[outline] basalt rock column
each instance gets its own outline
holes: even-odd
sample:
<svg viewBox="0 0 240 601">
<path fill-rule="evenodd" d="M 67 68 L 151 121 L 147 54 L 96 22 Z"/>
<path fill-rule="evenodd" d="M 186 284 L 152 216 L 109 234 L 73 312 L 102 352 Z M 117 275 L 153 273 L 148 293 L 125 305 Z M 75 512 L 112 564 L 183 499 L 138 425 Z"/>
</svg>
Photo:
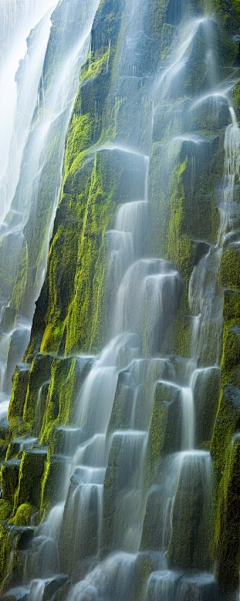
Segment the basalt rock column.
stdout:
<svg viewBox="0 0 240 601">
<path fill-rule="evenodd" d="M 17 506 L 26 482 L 25 464 L 29 461 L 44 470 L 41 485 L 40 513 L 36 519 L 44 520 L 28 549 L 24 570 L 25 594 L 45 598 L 55 585 L 55 596 L 70 601 L 96 600 L 131 601 L 219 598 L 216 577 L 227 601 L 237 587 L 238 541 L 226 533 L 234 531 L 234 509 L 237 496 L 238 365 L 237 292 L 238 230 L 237 197 L 238 165 L 238 128 L 233 105 L 237 103 L 238 49 L 235 41 L 237 14 L 233 5 L 226 29 L 222 27 L 222 5 L 206 7 L 201 3 L 124 1 L 117 4 L 110 1 L 100 2 L 92 27 L 90 50 L 82 72 L 67 137 L 60 199 L 55 219 L 46 275 L 36 309 L 30 343 L 24 361 L 15 374 L 9 414 L 12 428 L 28 434 L 22 457 L 18 437 L 9 448 L 4 470 L 5 517 L 23 520 L 23 508 Z M 224 355 L 222 362 L 224 390 L 217 419 L 222 341 L 222 324 L 228 308 L 230 316 L 224 336 Z M 6 585 L 20 581 L 19 564 L 10 561 Z M 17 401 L 23 385 L 26 392 L 19 402 L 22 421 L 17 420 Z M 28 507 L 36 496 L 29 480 Z M 214 426 L 213 466 L 209 450 Z M 230 562 L 225 574 L 225 543 Z M 14 486 L 7 488 L 8 476 L 12 471 Z M 215 502 L 213 483 L 220 482 Z M 38 435 L 42 452 L 33 440 Z M 14 495 L 14 516 L 9 509 Z"/>
</svg>

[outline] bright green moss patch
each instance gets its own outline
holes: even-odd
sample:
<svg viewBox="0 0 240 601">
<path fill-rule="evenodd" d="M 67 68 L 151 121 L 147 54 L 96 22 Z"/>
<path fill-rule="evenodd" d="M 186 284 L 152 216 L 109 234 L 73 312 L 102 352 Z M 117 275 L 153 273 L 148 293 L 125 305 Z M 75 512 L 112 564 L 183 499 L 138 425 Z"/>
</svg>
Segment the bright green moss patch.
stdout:
<svg viewBox="0 0 240 601">
<path fill-rule="evenodd" d="M 66 352 L 72 352 L 82 348 L 88 348 L 90 340 L 93 346 L 99 338 L 99 318 L 102 313 L 102 307 L 104 302 L 103 287 L 103 278 L 106 266 L 106 246 L 105 233 L 115 211 L 114 195 L 116 184 L 111 186 L 111 181 L 106 180 L 108 161 L 105 160 L 105 151 L 95 154 L 94 165 L 83 222 L 81 236 L 79 244 L 75 282 L 75 293 L 68 314 L 66 325 Z M 115 181 L 118 185 L 118 177 Z"/>
<path fill-rule="evenodd" d="M 8 418 L 12 424 L 12 420 L 19 418 L 23 415 L 23 410 L 27 389 L 29 378 L 29 372 L 30 366 L 26 364 L 23 364 L 16 367 L 15 372 L 13 378 L 11 395 L 8 412 Z"/>
<path fill-rule="evenodd" d="M 187 217 L 186 212 L 186 206 L 185 193 L 182 178 L 182 176 L 186 169 L 187 165 L 186 161 L 183 161 L 175 171 L 172 180 L 172 193 L 170 201 L 170 216 L 168 232 L 168 249 L 167 254 L 176 265 L 184 279 L 188 281 L 193 265 L 193 259 L 191 251 L 192 247 L 190 238 L 185 234 Z"/>
<path fill-rule="evenodd" d="M 56 358 L 53 362 L 51 372 L 50 382 L 47 395 L 46 404 L 41 431 L 40 441 L 43 444 L 47 443 L 53 427 L 53 425 L 67 424 L 71 408 L 71 403 L 75 380 L 75 374 L 76 358 Z"/>
<path fill-rule="evenodd" d="M 40 447 L 32 449 L 23 452 L 20 468 L 18 486 L 16 490 L 15 496 L 14 509 L 15 513 L 20 505 L 27 503 L 36 507 L 40 507 L 41 484 L 41 480 L 43 475 L 46 456 L 46 450 Z"/>
<path fill-rule="evenodd" d="M 81 83 L 83 83 L 86 79 L 95 77 L 100 74 L 102 70 L 107 64 L 109 59 L 110 49 L 109 48 L 103 55 L 99 57 L 95 54 L 91 53 L 83 69 L 82 68 L 81 77 Z"/>
<path fill-rule="evenodd" d="M 28 526 L 30 522 L 30 520 L 35 508 L 30 504 L 28 503 L 23 503 L 18 507 L 16 512 L 13 518 L 11 518 L 8 522 L 16 526 Z"/>
<path fill-rule="evenodd" d="M 78 115 L 80 114 L 73 114 L 69 129 L 67 140 L 65 156 L 65 174 L 68 173 L 71 166 L 74 162 L 78 156 L 81 151 L 81 152 L 90 146 L 93 127 L 93 120 L 91 114 Z"/>
<path fill-rule="evenodd" d="M 66 463 L 61 456 L 50 455 L 49 452 L 46 463 L 42 482 L 41 493 L 41 504 L 40 509 L 42 519 L 46 516 L 47 511 L 51 506 L 54 499 L 54 503 L 58 503 L 62 498 L 62 490 L 63 474 L 65 469 L 67 468 Z"/>
<path fill-rule="evenodd" d="M 26 423 L 32 425 L 33 427 L 34 421 L 37 429 L 36 419 L 38 410 L 38 406 L 41 400 L 40 396 L 41 388 L 45 383 L 49 381 L 51 372 L 51 366 L 53 359 L 51 355 L 38 354 L 32 362 L 31 367 L 29 374 L 29 380 L 26 395 L 23 414 L 24 419 Z"/>
</svg>

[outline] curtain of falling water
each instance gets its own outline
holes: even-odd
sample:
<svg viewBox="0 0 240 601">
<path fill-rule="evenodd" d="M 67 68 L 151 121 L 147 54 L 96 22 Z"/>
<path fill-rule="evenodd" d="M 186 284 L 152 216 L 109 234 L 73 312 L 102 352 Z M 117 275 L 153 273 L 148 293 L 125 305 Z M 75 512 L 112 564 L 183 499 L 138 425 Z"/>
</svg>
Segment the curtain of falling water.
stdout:
<svg viewBox="0 0 240 601">
<path fill-rule="evenodd" d="M 23 60 L 27 49 L 27 39 L 31 31 L 41 20 L 47 12 L 55 4 L 50 0 L 42 0 L 42 2 L 36 2 L 33 0 L 1 0 L 0 5 L 0 83 L 1 87 L 0 110 L 0 126 L 1 130 L 0 151 L 0 179 L 3 175 L 7 166 L 10 147 L 10 143 L 14 122 L 14 115 L 16 107 L 17 97 L 17 88 L 15 77 L 19 67 L 19 61 Z M 1 219 L 4 206 L 4 198 L 1 198 Z M 29 98 L 28 89 L 25 88 L 26 99 L 29 103 Z M 44 44 L 44 34 L 39 44 Z M 15 177 L 14 170 L 11 177 Z M 36 95 L 37 88 L 33 91 Z M 29 116 L 31 119 L 31 111 Z"/>
<path fill-rule="evenodd" d="M 183 501 L 196 504 L 195 491 L 200 491 L 201 507 L 198 511 L 203 524 L 208 523 L 212 503 L 211 458 L 207 451 L 197 450 L 199 436 L 196 425 L 197 391 L 204 391 L 210 373 L 219 374 L 219 334 L 222 316 L 222 300 L 217 289 L 217 274 L 221 253 L 222 240 L 226 235 L 226 221 L 229 226 L 229 203 L 233 202 L 232 192 L 239 165 L 236 160 L 239 144 L 239 131 L 227 93 L 225 97 L 232 119 L 225 136 L 225 177 L 223 182 L 222 209 L 224 215 L 217 245 L 212 245 L 193 271 L 189 292 L 189 302 L 193 313 L 192 344 L 191 357 L 184 362 L 180 373 L 172 359 L 164 355 L 161 346 L 167 324 L 176 312 L 182 288 L 181 276 L 169 261 L 144 255 L 143 236 L 149 217 L 148 187 L 150 146 L 146 141 L 143 153 L 139 140 L 139 123 L 135 125 L 133 112 L 127 133 L 104 148 L 111 152 L 118 151 L 120 156 L 139 161 L 145 176 L 141 198 L 134 198 L 134 190 L 129 191 L 130 200 L 119 208 L 112 229 L 107 232 L 109 247 L 108 281 L 114 280 L 116 292 L 112 309 L 112 324 L 108 343 L 98 357 L 89 358 L 91 369 L 78 393 L 75 415 L 75 428 L 66 428 L 65 464 L 62 480 L 61 502 L 54 506 L 34 541 L 32 556 L 26 558 L 26 592 L 32 600 L 41 601 L 50 582 L 61 578 L 60 571 L 71 575 L 74 583 L 66 597 L 70 601 L 129 601 L 136 598 L 136 581 L 139 576 L 138 568 L 145 532 L 144 513 L 154 495 L 158 502 L 157 541 L 154 552 L 148 547 L 148 559 L 152 566 L 151 575 L 141 596 L 148 601 L 178 601 L 186 585 L 195 593 L 204 590 L 204 601 L 216 599 L 215 581 L 208 563 L 205 574 L 204 556 L 207 534 L 203 542 L 197 532 L 191 545 L 196 573 L 186 576 L 181 569 L 169 570 L 165 553 L 171 542 L 172 531 L 185 541 L 188 537 L 182 521 Z M 179 26 L 178 47 L 168 57 L 167 66 L 161 67 L 151 80 L 152 122 L 147 122 L 152 135 L 160 114 L 162 127 L 168 105 L 168 133 L 162 145 L 165 162 L 158 167 L 169 172 L 174 166 L 177 152 L 186 143 L 201 147 L 204 141 L 200 135 L 188 130 L 191 122 L 181 122 L 176 95 L 182 100 L 182 87 L 189 58 L 199 31 L 205 32 L 208 93 L 204 98 L 198 98 L 199 104 L 213 98 L 216 92 L 215 63 L 211 41 L 211 19 L 201 16 Z M 178 407 L 179 432 L 174 433 L 174 444 L 170 443 L 167 455 L 160 465 L 160 482 L 157 477 L 148 495 L 145 483 L 148 446 L 151 435 L 152 411 L 157 394 L 163 395 L 166 408 Z M 110 97 L 117 86 L 126 85 L 126 78 L 137 78 L 141 73 L 141 56 L 138 29 L 142 30 L 148 4 L 135 1 L 126 5 L 125 30 L 126 44 L 116 66 L 117 82 L 113 82 Z M 143 330 L 146 316 L 150 316 L 148 334 Z M 190 109 L 196 111 L 196 98 Z M 212 331 L 217 334 L 212 345 Z M 135 111 L 143 109 L 140 102 Z M 129 99 L 133 89 L 129 86 Z"/>
<path fill-rule="evenodd" d="M 2 263 L 0 283 L 0 299 L 2 328 L 0 344 L 0 364 L 1 416 L 6 415 L 12 376 L 16 363 L 20 361 L 29 340 L 31 324 L 35 303 L 43 283 L 49 243 L 55 210 L 58 201 L 66 132 L 78 84 L 81 65 L 85 62 L 88 50 L 90 29 L 98 1 L 85 0 L 59 3 L 46 0 L 40 3 L 35 1 L 1 3 L 1 9 L 3 14 L 4 42 L 3 52 L 6 59 L 1 62 L 2 76 L 7 81 L 2 99 L 6 106 L 1 115 L 4 119 L 8 141 L 4 150 L 9 147 L 9 157 L 1 182 L 1 225 L 0 236 Z M 28 267 L 25 276 L 25 281 L 16 305 L 14 286 L 18 286 L 18 262 L 22 252 L 27 259 Z M 10 326 L 5 325 L 5 314 L 9 307 L 13 311 L 14 319 Z M 54 47 L 56 68 L 52 69 L 49 57 Z M 83 24 L 76 33 L 75 23 L 81 14 Z M 55 24 L 59 17 L 62 23 L 62 31 Z M 4 259 L 5 255 L 10 259 L 7 263 Z M 47 199 L 43 194 L 47 188 Z"/>
</svg>

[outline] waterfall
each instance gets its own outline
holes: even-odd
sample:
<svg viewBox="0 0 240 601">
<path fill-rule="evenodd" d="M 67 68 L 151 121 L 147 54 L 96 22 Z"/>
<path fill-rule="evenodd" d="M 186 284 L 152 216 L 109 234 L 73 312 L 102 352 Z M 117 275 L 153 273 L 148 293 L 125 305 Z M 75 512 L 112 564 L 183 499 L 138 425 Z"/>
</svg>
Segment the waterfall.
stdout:
<svg viewBox="0 0 240 601">
<path fill-rule="evenodd" d="M 1 396 L 3 401 L 1 413 L 6 413 L 12 377 L 17 362 L 21 360 L 29 341 L 31 325 L 36 300 L 42 287 L 46 267 L 48 247 L 52 231 L 54 216 L 59 197 L 65 137 L 78 84 L 80 68 L 86 59 L 88 49 L 90 29 L 97 3 L 82 0 L 81 7 L 78 1 L 72 2 L 71 11 L 68 1 L 58 6 L 50 2 L 42 3 L 42 15 L 36 11 L 36 3 L 23 2 L 22 11 L 23 23 L 16 17 L 11 16 L 12 3 L 2 6 L 10 22 L 5 41 L 13 55 L 12 69 L 7 78 L 9 85 L 14 86 L 15 104 L 13 110 L 12 127 L 9 118 L 10 134 L 13 127 L 12 138 L 9 143 L 9 161 L 1 181 L 2 205 L 0 242 L 1 246 L 1 276 L 0 289 L 1 321 L 2 325 L 0 346 L 1 376 Z M 78 32 L 74 21 L 74 16 L 78 19 L 79 9 L 84 17 L 82 27 Z M 56 64 L 53 71 L 50 58 L 54 47 Z M 62 31 L 58 29 L 58 19 L 62 20 Z M 18 11 L 19 6 L 17 2 L 14 10 Z"/>
<path fill-rule="evenodd" d="M 1 326 L 0 353 L 0 422 L 8 429 L 7 415 L 13 374 L 14 382 L 8 415 L 12 436 L 2 470 L 3 500 L 7 489 L 5 472 L 13 473 L 14 504 L 7 528 L 15 534 L 3 585 L 3 600 L 38 601 L 220 601 L 214 544 L 215 494 L 214 467 L 210 447 L 220 393 L 224 286 L 219 283 L 224 250 L 239 247 L 237 188 L 240 175 L 240 132 L 230 93 L 236 82 L 220 81 L 216 16 L 183 2 L 170 1 L 158 16 L 155 0 L 108 2 L 93 0 L 65 0 L 37 3 L 30 0 L 0 1 L 2 39 L 0 81 L 9 75 L 0 106 L 8 106 L 1 165 L 0 286 Z M 20 409 L 22 428 L 18 428 L 13 406 L 21 382 L 26 389 Z M 101 321 L 103 346 L 92 344 L 93 323 Z M 32 494 L 27 492 L 26 473 L 35 467 L 37 485 Z M 15 517 L 25 503 L 30 506 L 30 521 L 19 524 Z M 89 349 L 71 342 L 72 331 L 80 336 L 85 327 Z M 104 295 L 105 309 L 94 312 L 99 297 Z M 214 191 L 208 192 L 214 168 Z M 195 63 L 200 68 L 196 82 Z M 18 568 L 16 552 L 22 560 Z M 157 29 L 162 31 L 159 43 Z"/>
</svg>

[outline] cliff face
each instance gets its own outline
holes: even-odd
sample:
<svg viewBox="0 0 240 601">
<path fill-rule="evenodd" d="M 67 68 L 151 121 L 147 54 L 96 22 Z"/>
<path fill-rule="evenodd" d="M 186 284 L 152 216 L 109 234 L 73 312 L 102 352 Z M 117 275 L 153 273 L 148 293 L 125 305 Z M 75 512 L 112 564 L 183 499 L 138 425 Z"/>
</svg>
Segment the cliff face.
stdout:
<svg viewBox="0 0 240 601">
<path fill-rule="evenodd" d="M 95 14 L 87 58 L 80 72 L 80 81 L 66 137 L 61 189 L 49 248 L 47 270 L 34 315 L 30 341 L 23 361 L 15 368 L 7 422 L 0 424 L 2 493 L 0 504 L 0 566 L 3 591 L 20 583 L 27 556 L 28 580 L 59 572 L 67 574 L 76 584 L 105 557 L 119 549 L 136 557 L 125 593 L 110 587 L 111 578 L 125 568 L 121 562 L 107 571 L 109 598 L 155 601 L 164 589 L 153 579 L 164 567 L 154 553 L 167 552 L 169 567 L 177 575 L 166 599 L 173 600 L 173 588 L 179 586 L 179 599 L 231 599 L 237 589 L 240 557 L 239 506 L 240 393 L 239 266 L 239 162 L 240 136 L 236 118 L 240 115 L 239 56 L 240 13 L 237 1 L 214 0 L 189 2 L 170 0 L 126 1 L 102 0 Z M 46 235 L 46 213 L 51 213 L 56 189 L 62 126 L 58 121 L 51 125 L 48 161 L 44 166 L 38 191 L 39 203 L 33 204 L 25 228 L 25 247 L 18 251 L 19 263 L 10 303 L 5 319 L 24 313 L 30 296 L 32 302 L 43 260 L 43 239 Z M 68 492 L 63 491 L 64 456 L 70 457 L 85 442 L 80 461 L 73 465 L 88 465 L 92 442 L 99 433 L 105 436 L 109 447 L 97 469 L 105 467 L 100 531 L 98 494 L 95 480 L 87 510 L 78 488 L 84 481 L 84 475 L 74 472 Z M 100 355 L 99 366 L 112 365 L 115 350 L 109 347 L 111 338 L 128 330 L 139 338 L 119 351 L 112 403 L 104 426 L 99 425 L 110 393 L 98 379 L 99 396 L 105 395 L 105 404 L 87 405 L 85 395 L 96 359 L 103 347 L 109 348 L 110 364 Z M 30 540 L 34 525 L 43 521 L 51 507 L 59 502 L 65 505 L 59 539 L 59 565 L 44 566 Z M 56 45 L 63 24 L 56 9 L 42 79 L 51 81 Z M 127 530 L 126 519 L 120 511 L 127 505 L 132 517 L 137 512 L 135 545 L 121 538 L 116 520 Z M 69 581 L 60 582 L 57 599 L 100 599 L 96 575 L 88 580 L 99 596 L 74 597 Z M 181 466 L 166 487 L 167 461 L 181 453 Z M 71 24 L 72 47 L 81 19 L 77 0 Z M 125 245 L 122 253 L 122 233 L 129 230 L 133 237 L 129 263 Z M 207 572 L 217 576 L 202 587 L 191 574 Z M 136 202 L 133 226 L 129 212 L 121 221 L 120 208 Z M 192 395 L 195 408 L 184 413 L 184 394 Z M 213 490 L 207 492 L 211 458 L 213 462 Z M 121 324 L 118 290 L 124 311 Z M 188 462 L 182 454 L 196 450 Z M 78 524 L 78 513 L 82 511 L 84 526 Z M 122 433 L 135 432 L 134 442 Z M 45 586 L 45 599 L 52 598 Z M 66 447 L 71 432 L 71 447 Z M 171 500 L 168 511 L 165 497 Z M 125 277 L 130 264 L 129 281 Z M 192 441 L 187 435 L 192 427 Z"/>
</svg>

